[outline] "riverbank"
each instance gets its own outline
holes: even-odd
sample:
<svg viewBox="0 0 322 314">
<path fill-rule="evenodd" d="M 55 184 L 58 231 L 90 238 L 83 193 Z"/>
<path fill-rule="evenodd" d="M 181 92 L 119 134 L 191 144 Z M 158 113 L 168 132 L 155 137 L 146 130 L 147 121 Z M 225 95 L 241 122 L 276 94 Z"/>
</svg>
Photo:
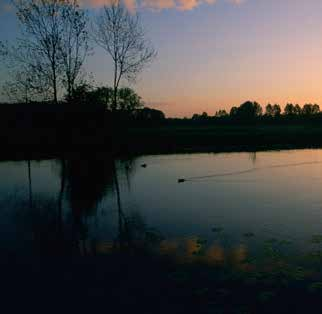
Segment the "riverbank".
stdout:
<svg viewBox="0 0 322 314">
<path fill-rule="evenodd" d="M 54 130 L 43 128 L 22 130 L 13 134 L 1 134 L 2 149 L 0 159 L 4 160 L 55 158 L 60 157 L 69 152 L 80 152 L 86 154 L 101 152 L 116 156 L 127 155 L 182 153 L 250 151 L 281 150 L 288 149 L 322 148 L 322 125 L 309 125 L 266 125 L 206 126 L 182 126 L 168 125 L 156 127 L 134 127 L 126 129 L 120 128 L 113 131 L 103 128 L 97 129 L 93 128 L 89 130 L 59 129 Z"/>
<path fill-rule="evenodd" d="M 187 127 L 169 126 L 154 128 L 134 128 L 128 131 L 123 138 L 123 146 L 121 151 L 124 150 L 148 153 L 149 152 L 202 152 L 233 151 L 249 151 L 279 149 L 312 148 L 318 148 L 322 146 L 322 125 L 277 125 L 268 126 L 262 125 L 248 125 L 242 126 L 239 125 L 235 126 L 201 126 Z"/>
</svg>

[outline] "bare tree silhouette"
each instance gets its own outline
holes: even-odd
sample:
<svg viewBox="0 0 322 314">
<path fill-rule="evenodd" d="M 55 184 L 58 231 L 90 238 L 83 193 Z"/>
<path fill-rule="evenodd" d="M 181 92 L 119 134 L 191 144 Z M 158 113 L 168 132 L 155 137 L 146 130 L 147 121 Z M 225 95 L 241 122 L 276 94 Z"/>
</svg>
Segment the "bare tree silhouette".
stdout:
<svg viewBox="0 0 322 314">
<path fill-rule="evenodd" d="M 156 52 L 149 42 L 145 39 L 145 33 L 137 13 L 130 13 L 121 1 L 113 0 L 110 6 L 105 6 L 97 17 L 93 27 L 93 36 L 96 43 L 106 51 L 108 55 L 112 58 L 114 67 L 114 76 L 113 85 L 114 93 L 113 110 L 117 109 L 117 93 L 121 79 L 124 77 L 129 81 L 134 81 L 145 66 L 151 62 L 156 57 Z"/>
<path fill-rule="evenodd" d="M 40 82 L 48 87 L 51 93 L 54 103 L 58 103 L 59 89 L 62 85 L 66 86 L 68 97 L 70 97 L 76 81 L 80 75 L 82 66 L 85 59 L 88 54 L 87 33 L 86 29 L 87 21 L 86 15 L 82 8 L 79 7 L 77 0 L 13 0 L 21 30 L 21 38 L 19 38 L 17 47 L 4 49 L 5 46 L 2 42 L 0 49 L 5 51 L 5 55 L 13 60 L 19 67 L 24 66 L 28 69 L 28 73 L 32 73 L 33 77 L 32 82 L 35 81 L 35 77 L 40 78 Z"/>
</svg>

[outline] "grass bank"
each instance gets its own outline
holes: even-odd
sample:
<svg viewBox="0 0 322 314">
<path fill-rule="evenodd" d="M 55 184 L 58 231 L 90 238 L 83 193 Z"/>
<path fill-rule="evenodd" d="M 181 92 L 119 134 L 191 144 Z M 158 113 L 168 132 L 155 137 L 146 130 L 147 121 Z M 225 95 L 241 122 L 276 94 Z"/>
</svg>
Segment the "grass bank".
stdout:
<svg viewBox="0 0 322 314">
<path fill-rule="evenodd" d="M 249 151 L 279 149 L 312 148 L 317 148 L 322 147 L 322 125 L 292 125 L 278 126 L 274 125 L 268 126 L 257 125 L 233 126 L 194 126 L 190 127 L 182 126 L 169 126 L 146 128 L 132 128 L 122 134 L 121 146 L 120 149 L 122 152 L 149 153 L 194 152 L 219 151 Z"/>
<path fill-rule="evenodd" d="M 57 158 L 69 152 L 79 152 L 92 155 L 98 152 L 103 152 L 113 155 L 135 155 L 159 153 L 227 152 L 232 151 L 254 151 L 287 149 L 318 148 L 322 147 L 322 125 L 317 124 L 289 125 L 228 125 L 185 126 L 171 125 L 125 128 L 120 126 L 117 130 L 102 126 L 98 127 L 94 124 L 89 127 L 83 128 L 81 126 L 49 128 L 43 127 L 16 128 L 13 132 L 7 130 L 0 135 L 2 146 L 0 160 L 13 159 L 29 159 Z"/>
</svg>

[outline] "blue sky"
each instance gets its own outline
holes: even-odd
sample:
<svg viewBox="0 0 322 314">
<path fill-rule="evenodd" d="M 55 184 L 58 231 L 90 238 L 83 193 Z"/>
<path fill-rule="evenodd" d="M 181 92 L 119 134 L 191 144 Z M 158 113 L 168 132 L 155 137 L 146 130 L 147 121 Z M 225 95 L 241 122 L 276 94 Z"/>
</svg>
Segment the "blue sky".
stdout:
<svg viewBox="0 0 322 314">
<path fill-rule="evenodd" d="M 137 83 L 133 86 L 142 97 L 147 104 L 162 110 L 169 116 L 189 116 L 193 113 L 207 111 L 210 115 L 220 108 L 229 108 L 246 100 L 256 100 L 264 105 L 270 102 L 283 105 L 287 102 L 300 103 L 311 102 L 322 103 L 322 1 L 314 0 L 248 0 L 240 1 L 226 0 L 208 1 L 186 0 L 151 0 L 148 7 L 146 0 L 136 3 L 136 9 L 140 14 L 148 36 L 159 53 L 154 63 L 142 73 Z M 101 49 L 95 48 L 95 54 L 86 63 L 86 70 L 92 73 L 97 84 L 111 84 L 111 65 L 109 57 Z M 17 28 L 14 12 L 4 7 L 5 1 L 0 0 L 1 5 L 0 22 L 0 40 L 13 40 L 17 35 Z M 102 4 L 105 0 L 84 0 L 87 7 L 96 7 Z M 0 84 L 6 78 L 3 69 L 0 73 Z M 133 6 L 133 0 L 127 0 L 129 4 Z M 160 9 L 164 6 L 171 8 Z"/>
</svg>

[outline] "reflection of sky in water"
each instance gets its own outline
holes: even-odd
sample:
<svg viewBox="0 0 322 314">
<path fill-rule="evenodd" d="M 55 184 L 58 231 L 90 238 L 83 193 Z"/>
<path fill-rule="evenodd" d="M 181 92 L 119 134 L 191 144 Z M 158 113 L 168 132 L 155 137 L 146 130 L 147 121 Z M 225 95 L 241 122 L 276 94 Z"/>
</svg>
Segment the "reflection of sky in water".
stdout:
<svg viewBox="0 0 322 314">
<path fill-rule="evenodd" d="M 198 154 L 184 155 L 145 156 L 129 161 L 117 161 L 122 206 L 126 216 L 139 213 L 146 226 L 157 229 L 167 240 L 170 248 L 179 245 L 172 239 L 198 237 L 208 240 L 207 253 L 210 259 L 222 259 L 225 254 L 224 247 L 235 248 L 256 248 L 260 243 L 271 238 L 290 240 L 297 249 L 310 247 L 309 241 L 312 235 L 322 234 L 322 164 L 312 162 L 322 161 L 322 150 L 299 150 L 292 151 L 249 153 Z M 0 184 L 2 245 L 25 237 L 24 230 L 17 222 L 17 200 L 28 202 L 28 175 L 27 162 L 1 162 L 0 167 Z M 99 242 L 112 241 L 117 237 L 117 205 L 114 186 L 103 187 L 105 195 L 93 210 L 83 213 L 82 222 L 86 227 L 86 236 Z M 59 194 L 61 169 L 59 161 L 32 161 L 32 189 L 35 200 L 44 199 L 56 202 Z M 178 184 L 178 178 L 200 177 L 215 174 L 239 172 L 256 167 L 256 171 L 220 177 L 207 178 Z M 64 220 L 69 223 L 74 219 L 69 206 L 69 181 L 67 180 L 64 198 Z M 79 182 L 86 179 L 86 176 L 74 179 L 74 183 L 90 187 L 94 182 Z M 79 199 L 86 199 L 86 189 L 82 188 Z M 244 234 L 252 232 L 255 236 L 247 238 Z M 87 171 L 91 171 L 91 166 L 87 165 Z M 132 165 L 127 171 L 125 165 Z M 216 228 L 223 230 L 216 233 Z M 146 164 L 146 169 L 140 166 Z M 284 167 L 271 167 L 280 165 Z"/>
<path fill-rule="evenodd" d="M 137 202 L 148 216 L 151 224 L 162 225 L 169 236 L 189 234 L 211 237 L 211 228 L 216 225 L 224 228 L 225 233 L 231 236 L 238 235 L 251 231 L 262 237 L 285 237 L 289 239 L 300 238 L 308 236 L 312 233 L 319 233 L 322 227 L 321 198 L 320 188 L 322 164 L 303 165 L 298 167 L 263 169 L 255 172 L 223 178 L 203 180 L 178 184 L 177 178 L 192 177 L 227 172 L 239 171 L 253 167 L 264 167 L 275 165 L 322 160 L 320 151 L 294 151 L 290 152 L 278 152 L 258 153 L 255 166 L 247 153 L 238 154 L 200 155 L 193 155 L 190 160 L 176 160 L 171 163 L 171 158 L 179 158 L 175 156 L 162 157 L 163 162 L 153 163 L 155 158 L 160 160 L 159 156 L 142 158 L 149 166 L 145 169 L 140 170 L 132 180 L 133 187 L 132 192 Z"/>
</svg>

